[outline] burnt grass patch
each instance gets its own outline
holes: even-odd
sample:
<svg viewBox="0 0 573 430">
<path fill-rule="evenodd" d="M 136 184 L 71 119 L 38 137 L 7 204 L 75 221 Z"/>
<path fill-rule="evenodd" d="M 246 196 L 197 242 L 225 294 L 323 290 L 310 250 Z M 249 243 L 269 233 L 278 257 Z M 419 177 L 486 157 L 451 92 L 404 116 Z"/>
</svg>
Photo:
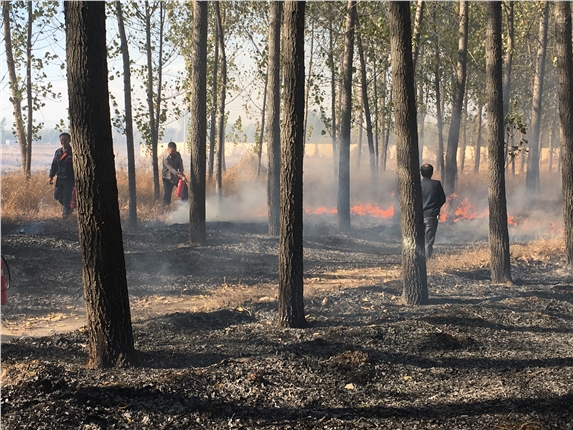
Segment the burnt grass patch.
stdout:
<svg viewBox="0 0 573 430">
<path fill-rule="evenodd" d="M 3 328 L 30 325 L 43 317 L 54 333 L 47 335 L 3 336 L 2 353 L 1 429 L 309 429 L 473 429 L 518 430 L 573 429 L 573 287 L 562 256 L 543 262 L 530 261 L 512 266 L 515 286 L 490 285 L 487 269 L 430 272 L 429 279 L 430 305 L 414 307 L 401 305 L 400 239 L 394 226 L 363 226 L 346 235 L 323 222 L 305 229 L 305 308 L 310 329 L 286 329 L 277 327 L 277 297 L 278 239 L 266 235 L 266 223 L 208 223 L 208 244 L 202 248 L 186 246 L 187 225 L 149 225 L 124 231 L 125 255 L 137 359 L 129 369 L 86 369 L 88 339 L 84 327 L 70 331 L 57 330 L 57 316 L 76 312 L 84 306 L 77 229 L 72 222 L 50 221 L 29 225 L 2 224 L 2 253 L 10 265 L 12 279 L 8 304 L 1 307 Z M 436 252 L 464 252 L 462 242 L 440 245 Z M 185 303 L 204 303 L 196 309 L 169 304 Z"/>
</svg>

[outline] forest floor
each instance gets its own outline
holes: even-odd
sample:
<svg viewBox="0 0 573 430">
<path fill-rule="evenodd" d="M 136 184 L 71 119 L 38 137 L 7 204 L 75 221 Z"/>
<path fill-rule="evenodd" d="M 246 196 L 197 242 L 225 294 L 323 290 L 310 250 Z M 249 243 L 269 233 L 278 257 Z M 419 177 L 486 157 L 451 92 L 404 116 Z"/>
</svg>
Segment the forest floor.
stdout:
<svg viewBox="0 0 573 430">
<path fill-rule="evenodd" d="M 149 224 L 123 233 L 133 327 L 138 362 L 128 369 L 87 369 L 87 341 L 76 219 L 2 225 L 2 253 L 10 266 L 11 280 L 8 303 L 2 307 L 2 364 L 1 429 L 247 429 L 475 429 L 518 430 L 573 429 L 573 282 L 563 256 L 512 258 L 513 286 L 490 284 L 486 258 L 466 264 L 488 237 L 464 239 L 457 225 L 439 225 L 436 258 L 428 262 L 429 305 L 413 307 L 401 305 L 400 232 L 390 221 L 362 221 L 348 234 L 340 234 L 331 221 L 305 220 L 304 248 L 305 310 L 311 329 L 284 329 L 277 326 L 277 238 L 266 235 L 266 222 L 208 222 L 208 244 L 202 248 L 187 245 L 187 224 Z"/>
</svg>

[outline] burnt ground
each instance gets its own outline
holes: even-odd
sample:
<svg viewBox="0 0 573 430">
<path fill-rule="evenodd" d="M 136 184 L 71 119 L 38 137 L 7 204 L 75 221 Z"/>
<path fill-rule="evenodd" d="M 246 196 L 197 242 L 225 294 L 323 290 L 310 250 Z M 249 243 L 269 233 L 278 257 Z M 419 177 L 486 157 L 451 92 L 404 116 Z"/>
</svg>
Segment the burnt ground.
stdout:
<svg viewBox="0 0 573 430">
<path fill-rule="evenodd" d="M 311 329 L 285 329 L 277 327 L 277 239 L 267 235 L 265 222 L 208 222 L 208 245 L 200 248 L 186 245 L 187 225 L 148 225 L 124 232 L 125 254 L 138 364 L 128 369 L 95 370 L 86 368 L 87 344 L 77 229 L 72 219 L 67 223 L 51 221 L 30 225 L 2 224 L 2 252 L 10 266 L 12 279 L 8 304 L 2 306 L 2 364 L 1 429 L 217 429 L 240 428 L 273 429 L 573 429 L 573 283 L 559 254 L 550 260 L 513 261 L 514 287 L 490 285 L 488 268 L 440 271 L 437 263 L 429 262 L 430 305 L 412 308 L 400 304 L 400 238 L 396 227 L 382 222 L 365 223 L 346 236 L 337 232 L 332 222 L 305 223 L 305 308 Z M 474 244 L 453 240 L 437 245 L 437 255 L 461 254 Z M 440 226 L 439 236 L 443 238 L 449 227 Z"/>
</svg>

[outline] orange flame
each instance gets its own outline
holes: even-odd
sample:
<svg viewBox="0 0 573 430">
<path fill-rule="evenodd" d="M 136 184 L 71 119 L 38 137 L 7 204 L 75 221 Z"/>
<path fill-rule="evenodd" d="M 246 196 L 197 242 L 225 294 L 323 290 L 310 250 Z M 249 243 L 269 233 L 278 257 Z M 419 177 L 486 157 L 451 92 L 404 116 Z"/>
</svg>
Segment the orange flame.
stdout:
<svg viewBox="0 0 573 430">
<path fill-rule="evenodd" d="M 367 205 L 355 206 L 351 207 L 351 214 L 358 215 L 369 215 L 373 217 L 380 218 L 392 218 L 394 214 L 394 207 L 390 206 L 387 210 L 380 209 L 379 207 L 374 205 L 366 204 Z"/>
</svg>

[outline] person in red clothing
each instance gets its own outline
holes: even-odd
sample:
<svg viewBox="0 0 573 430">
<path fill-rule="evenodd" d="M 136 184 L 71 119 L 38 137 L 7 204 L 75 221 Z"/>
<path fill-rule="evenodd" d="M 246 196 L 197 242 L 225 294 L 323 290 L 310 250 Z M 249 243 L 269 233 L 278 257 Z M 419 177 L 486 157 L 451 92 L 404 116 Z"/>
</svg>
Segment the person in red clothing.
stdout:
<svg viewBox="0 0 573 430">
<path fill-rule="evenodd" d="M 70 144 L 71 138 L 69 133 L 61 133 L 60 138 L 61 148 L 56 150 L 51 166 L 49 174 L 49 185 L 53 184 L 53 178 L 57 176 L 54 193 L 54 197 L 62 206 L 62 218 L 68 218 L 73 211 L 73 207 L 71 206 L 72 194 L 75 182 L 72 159 L 72 149 Z"/>
<path fill-rule="evenodd" d="M 421 166 L 420 170 L 422 178 L 421 183 L 422 191 L 423 213 L 425 228 L 425 242 L 426 258 L 431 258 L 437 229 L 439 216 L 441 207 L 446 203 L 446 197 L 440 181 L 431 179 L 433 172 L 433 165 L 425 163 Z"/>
</svg>

